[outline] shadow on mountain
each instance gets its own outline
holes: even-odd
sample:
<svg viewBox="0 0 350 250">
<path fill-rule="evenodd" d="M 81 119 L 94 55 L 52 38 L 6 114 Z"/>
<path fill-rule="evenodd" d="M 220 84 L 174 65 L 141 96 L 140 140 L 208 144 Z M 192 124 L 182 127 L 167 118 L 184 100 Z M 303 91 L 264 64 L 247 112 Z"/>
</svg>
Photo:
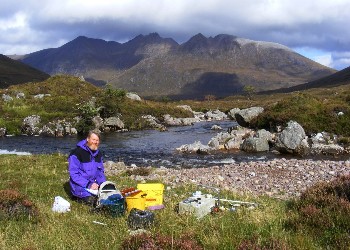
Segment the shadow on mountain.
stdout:
<svg viewBox="0 0 350 250">
<path fill-rule="evenodd" d="M 106 84 L 106 82 L 102 80 L 97 80 L 93 78 L 88 78 L 84 79 L 88 82 L 89 82 L 98 87 L 104 87 Z"/>
<path fill-rule="evenodd" d="M 197 81 L 188 84 L 181 90 L 182 94 L 177 96 L 173 96 L 172 99 L 205 99 L 206 96 L 211 95 L 217 98 L 221 98 L 233 95 L 242 92 L 243 87 L 238 78 L 236 74 L 221 73 L 215 72 L 204 73 Z"/>
<path fill-rule="evenodd" d="M 0 54 L 0 88 L 6 88 L 12 85 L 14 85 L 29 82 L 39 82 L 47 79 L 51 76 L 30 66 L 18 61 L 12 59 L 4 55 Z"/>
</svg>

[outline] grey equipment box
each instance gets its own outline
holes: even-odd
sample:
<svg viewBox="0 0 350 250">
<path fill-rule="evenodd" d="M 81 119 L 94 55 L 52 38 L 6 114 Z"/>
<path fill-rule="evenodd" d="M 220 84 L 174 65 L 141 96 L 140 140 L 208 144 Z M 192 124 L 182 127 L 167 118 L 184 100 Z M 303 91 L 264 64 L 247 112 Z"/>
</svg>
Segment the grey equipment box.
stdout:
<svg viewBox="0 0 350 250">
<path fill-rule="evenodd" d="M 200 190 L 193 193 L 193 196 L 184 200 L 179 203 L 179 214 L 193 214 L 199 219 L 208 214 L 211 212 L 213 207 L 215 207 L 216 203 L 216 199 L 211 196 L 213 195 L 207 194 L 201 194 Z"/>
</svg>

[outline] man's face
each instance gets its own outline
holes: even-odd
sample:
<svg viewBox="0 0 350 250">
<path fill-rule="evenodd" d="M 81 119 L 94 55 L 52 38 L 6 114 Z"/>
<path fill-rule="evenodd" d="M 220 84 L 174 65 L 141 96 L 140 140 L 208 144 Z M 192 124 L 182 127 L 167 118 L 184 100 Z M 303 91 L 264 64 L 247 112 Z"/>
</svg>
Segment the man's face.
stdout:
<svg viewBox="0 0 350 250">
<path fill-rule="evenodd" d="M 95 134 L 91 134 L 91 136 L 87 138 L 87 146 L 92 150 L 97 150 L 100 143 L 99 137 Z"/>
</svg>

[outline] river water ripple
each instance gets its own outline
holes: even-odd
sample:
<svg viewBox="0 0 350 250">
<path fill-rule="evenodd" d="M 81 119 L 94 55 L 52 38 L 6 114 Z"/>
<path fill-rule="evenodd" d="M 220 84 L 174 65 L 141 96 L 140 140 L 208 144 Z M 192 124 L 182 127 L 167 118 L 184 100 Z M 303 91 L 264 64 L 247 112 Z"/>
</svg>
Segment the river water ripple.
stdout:
<svg viewBox="0 0 350 250">
<path fill-rule="evenodd" d="M 104 154 L 104 160 L 118 161 L 119 160 L 124 161 L 126 165 L 136 164 L 137 166 L 172 167 L 199 167 L 228 164 L 235 162 L 265 160 L 280 157 L 270 153 L 249 154 L 241 151 L 234 152 L 214 153 L 209 155 L 183 154 L 176 151 L 176 148 L 184 144 L 190 144 L 196 141 L 200 141 L 205 144 L 220 131 L 210 129 L 214 125 L 219 125 L 225 131 L 237 123 L 230 121 L 216 121 L 214 122 L 203 122 L 197 123 L 192 126 L 172 127 L 166 132 L 160 132 L 156 130 L 151 130 L 135 131 L 120 133 L 110 133 L 102 134 L 100 149 Z M 0 154 L 7 154 L 11 153 L 22 154 L 45 154 L 58 153 L 68 155 L 70 151 L 74 148 L 76 144 L 81 138 L 73 136 L 69 137 L 58 138 L 46 137 L 14 136 L 10 137 L 0 138 Z"/>
</svg>

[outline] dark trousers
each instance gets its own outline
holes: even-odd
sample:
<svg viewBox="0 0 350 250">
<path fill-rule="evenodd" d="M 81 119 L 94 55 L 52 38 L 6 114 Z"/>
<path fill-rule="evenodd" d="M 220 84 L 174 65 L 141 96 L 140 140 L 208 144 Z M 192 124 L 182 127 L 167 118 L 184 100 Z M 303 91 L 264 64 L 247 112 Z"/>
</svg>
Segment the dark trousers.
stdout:
<svg viewBox="0 0 350 250">
<path fill-rule="evenodd" d="M 72 198 L 78 202 L 88 205 L 92 207 L 95 207 L 96 205 L 97 200 L 97 196 L 90 196 L 86 197 L 82 197 L 84 198 L 76 197 L 74 197 Z"/>
</svg>

